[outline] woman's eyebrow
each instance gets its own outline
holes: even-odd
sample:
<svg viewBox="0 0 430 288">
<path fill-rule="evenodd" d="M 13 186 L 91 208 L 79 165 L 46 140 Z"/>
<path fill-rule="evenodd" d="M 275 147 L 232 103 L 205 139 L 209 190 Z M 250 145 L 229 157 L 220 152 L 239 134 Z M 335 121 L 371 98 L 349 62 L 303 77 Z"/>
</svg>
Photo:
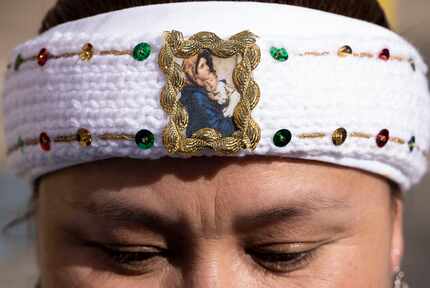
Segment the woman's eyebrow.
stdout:
<svg viewBox="0 0 430 288">
<path fill-rule="evenodd" d="M 120 200 L 113 200 L 109 201 L 105 201 L 101 203 L 80 201 L 67 201 L 68 204 L 74 208 L 82 210 L 88 214 L 120 224 L 142 226 L 153 232 L 161 234 L 183 231 L 184 223 L 183 221 L 173 219 L 146 208 L 137 206 Z"/>
<path fill-rule="evenodd" d="M 350 204 L 343 200 L 333 199 L 317 196 L 319 197 L 310 197 L 310 199 L 299 201 L 295 201 L 282 205 L 278 204 L 275 206 L 252 214 L 239 216 L 234 223 L 235 230 L 243 232 L 262 227 L 277 224 L 283 222 L 290 222 L 308 217 L 309 217 L 325 210 L 344 210 L 352 207 Z"/>
<path fill-rule="evenodd" d="M 183 220 L 177 220 L 167 216 L 160 214 L 145 207 L 137 206 L 118 199 L 97 203 L 92 201 L 67 201 L 68 204 L 77 209 L 82 210 L 91 215 L 121 224 L 136 225 L 142 226 L 153 232 L 161 234 L 183 233 L 187 223 Z M 233 227 L 235 231 L 244 232 L 258 228 L 285 222 L 291 223 L 297 220 L 305 218 L 326 210 L 342 210 L 352 207 L 346 201 L 318 196 L 305 199 L 299 201 L 295 200 L 291 202 L 283 204 L 277 204 L 272 207 L 245 215 L 240 215 L 233 219 Z"/>
</svg>

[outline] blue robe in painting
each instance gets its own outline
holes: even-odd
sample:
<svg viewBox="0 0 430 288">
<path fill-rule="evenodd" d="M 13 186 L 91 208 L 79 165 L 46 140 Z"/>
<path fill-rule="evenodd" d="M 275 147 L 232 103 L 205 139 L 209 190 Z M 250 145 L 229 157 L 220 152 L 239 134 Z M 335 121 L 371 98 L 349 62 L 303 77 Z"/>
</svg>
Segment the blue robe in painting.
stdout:
<svg viewBox="0 0 430 288">
<path fill-rule="evenodd" d="M 203 128 L 213 128 L 219 131 L 224 137 L 229 136 L 235 131 L 235 126 L 232 117 L 224 117 L 223 112 L 223 106 L 214 101 L 209 98 L 205 89 L 201 87 L 193 85 L 186 85 L 182 91 L 180 101 L 183 104 L 187 111 L 189 116 L 189 121 L 186 132 L 187 138 L 191 137 L 193 133 Z"/>
</svg>

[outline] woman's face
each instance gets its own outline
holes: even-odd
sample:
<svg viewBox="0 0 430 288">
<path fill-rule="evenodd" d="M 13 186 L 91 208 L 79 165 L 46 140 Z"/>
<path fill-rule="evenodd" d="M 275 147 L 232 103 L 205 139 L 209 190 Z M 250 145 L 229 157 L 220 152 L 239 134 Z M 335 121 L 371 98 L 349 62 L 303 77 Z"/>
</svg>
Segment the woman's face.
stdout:
<svg viewBox="0 0 430 288">
<path fill-rule="evenodd" d="M 171 288 L 175 287 L 200 288 L 231 287 L 236 288 L 277 287 L 324 288 L 392 288 L 391 274 L 402 254 L 401 205 L 400 200 L 391 201 L 388 182 L 381 178 L 358 170 L 315 162 L 281 158 L 247 156 L 241 159 L 233 157 L 213 157 L 209 163 L 203 156 L 186 159 L 164 158 L 156 160 L 110 159 L 68 168 L 46 176 L 41 182 L 37 213 L 39 262 L 43 288 L 93 287 L 114 288 Z"/>
<path fill-rule="evenodd" d="M 210 77 L 210 71 L 209 67 L 205 58 L 200 58 L 199 62 L 197 64 L 197 73 L 196 78 L 200 79 L 201 81 L 205 81 L 209 79 Z"/>
<path fill-rule="evenodd" d="M 195 81 L 194 68 L 195 63 L 197 60 L 198 55 L 194 55 L 189 58 L 183 60 L 182 68 L 185 74 L 187 75 L 189 81 L 190 80 Z"/>
</svg>

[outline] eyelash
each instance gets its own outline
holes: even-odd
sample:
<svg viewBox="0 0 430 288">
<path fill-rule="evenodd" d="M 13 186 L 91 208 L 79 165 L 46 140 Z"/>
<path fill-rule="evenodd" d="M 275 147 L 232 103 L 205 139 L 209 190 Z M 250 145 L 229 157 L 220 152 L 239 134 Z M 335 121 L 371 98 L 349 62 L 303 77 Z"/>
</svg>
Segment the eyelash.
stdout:
<svg viewBox="0 0 430 288">
<path fill-rule="evenodd" d="M 106 249 L 107 254 L 116 262 L 119 264 L 130 264 L 134 262 L 141 262 L 148 261 L 148 260 L 160 255 L 162 253 L 152 252 L 127 252 L 118 250 L 110 249 Z"/>
<path fill-rule="evenodd" d="M 307 251 L 292 253 L 281 253 L 275 252 L 271 253 L 265 252 L 249 252 L 250 256 L 260 265 L 266 269 L 265 272 L 284 273 L 289 273 L 302 268 L 306 266 L 315 258 L 316 254 L 316 249 L 312 249 Z"/>
<path fill-rule="evenodd" d="M 161 257 L 166 258 L 168 256 L 166 251 L 155 252 L 141 252 L 127 251 L 102 245 L 101 244 L 100 248 L 111 261 L 117 266 L 121 269 L 125 270 L 125 272 L 145 273 L 150 271 L 152 267 L 148 266 L 152 262 L 155 264 L 156 257 Z M 154 249 L 154 246 L 149 248 Z"/>
<path fill-rule="evenodd" d="M 316 249 L 312 249 L 308 251 L 293 253 L 286 253 L 253 251 L 247 252 L 257 264 L 265 268 L 264 272 L 271 273 L 289 273 L 302 268 L 309 264 L 314 258 L 316 253 Z M 143 270 L 148 263 L 158 257 L 168 257 L 168 256 L 166 251 L 160 252 L 138 252 L 124 251 L 110 247 L 102 246 L 102 249 L 115 264 L 130 270 Z"/>
</svg>

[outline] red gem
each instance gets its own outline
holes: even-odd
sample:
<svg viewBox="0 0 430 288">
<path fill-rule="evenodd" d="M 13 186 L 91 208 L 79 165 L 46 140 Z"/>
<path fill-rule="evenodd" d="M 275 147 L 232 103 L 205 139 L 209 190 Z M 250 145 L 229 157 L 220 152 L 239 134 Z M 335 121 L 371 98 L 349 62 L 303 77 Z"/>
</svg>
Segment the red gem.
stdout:
<svg viewBox="0 0 430 288">
<path fill-rule="evenodd" d="M 45 48 L 43 48 L 43 50 L 42 48 L 37 56 L 37 61 L 40 66 L 44 66 L 48 60 L 49 54 L 47 49 Z"/>
<path fill-rule="evenodd" d="M 43 132 L 40 135 L 39 140 L 41 148 L 45 151 L 49 151 L 51 147 L 50 143 L 51 141 L 47 133 Z"/>
<path fill-rule="evenodd" d="M 386 48 L 382 50 L 379 55 L 379 59 L 386 61 L 388 61 L 390 58 L 390 53 L 389 49 L 386 49 Z"/>
<path fill-rule="evenodd" d="M 380 148 L 384 147 L 389 140 L 389 131 L 386 129 L 384 129 L 380 131 L 376 138 L 376 142 L 379 148 L 380 146 Z"/>
</svg>

